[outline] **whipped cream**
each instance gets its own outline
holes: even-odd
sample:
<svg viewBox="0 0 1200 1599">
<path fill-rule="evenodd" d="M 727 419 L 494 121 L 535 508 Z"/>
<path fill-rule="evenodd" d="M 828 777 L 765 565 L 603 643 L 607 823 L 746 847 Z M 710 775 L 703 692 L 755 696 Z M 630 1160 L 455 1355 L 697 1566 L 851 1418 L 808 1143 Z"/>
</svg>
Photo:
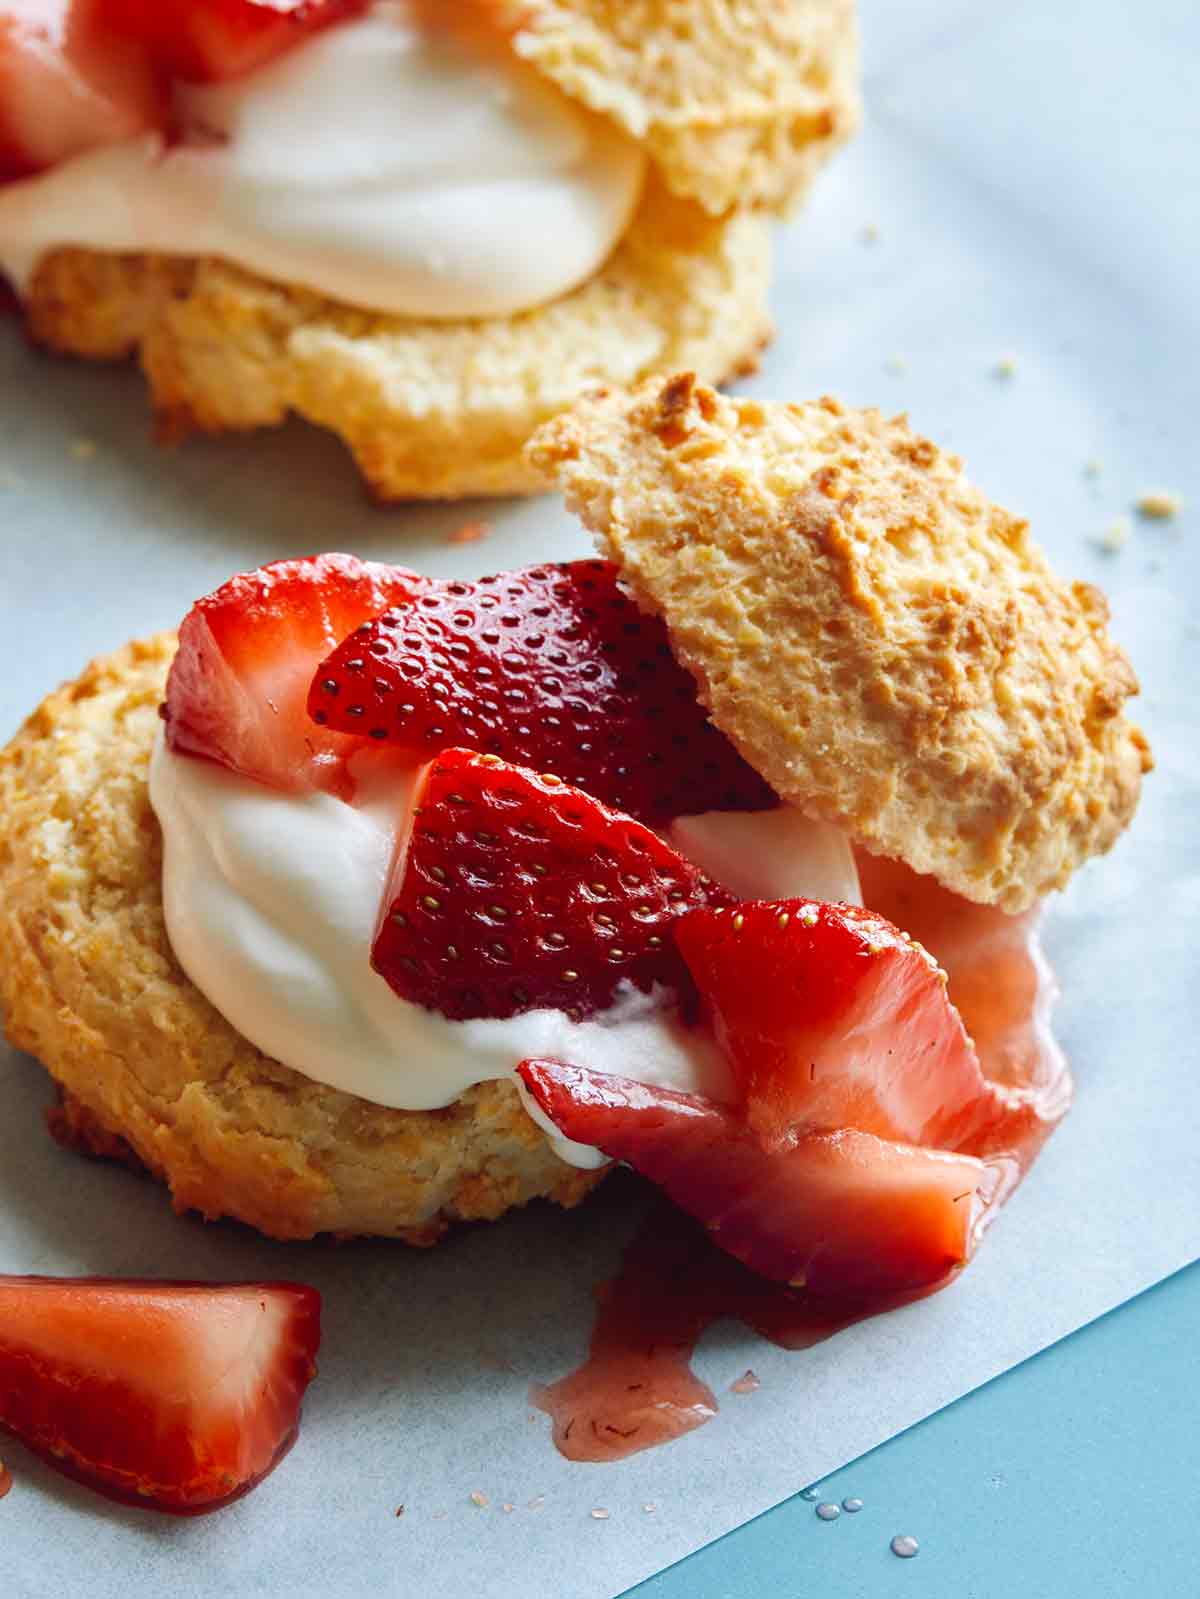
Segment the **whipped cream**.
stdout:
<svg viewBox="0 0 1200 1599">
<path fill-rule="evenodd" d="M 625 231 L 641 191 L 645 160 L 633 142 L 497 47 L 489 51 L 442 26 L 417 26 L 409 3 L 380 3 L 361 18 L 325 28 L 263 69 L 216 87 L 178 86 L 176 107 L 185 140 L 168 148 L 157 133 L 96 149 L 30 179 L 0 187 L 0 268 L 22 290 L 43 253 L 58 247 L 222 257 L 259 274 L 368 309 L 418 317 L 501 316 L 528 309 L 566 293 L 596 272 Z"/>
<path fill-rule="evenodd" d="M 445 1106 L 477 1082 L 514 1077 L 519 1062 L 537 1056 L 727 1101 L 733 1096 L 728 1066 L 708 1030 L 682 1025 L 665 995 L 628 990 L 608 1011 L 578 1024 L 556 1009 L 535 1010 L 504 1020 L 454 1021 L 401 999 L 370 966 L 370 949 L 396 836 L 412 805 L 412 778 L 392 778 L 386 796 L 369 791 L 365 803 L 352 805 L 324 793 L 281 793 L 205 761 L 171 752 L 159 732 L 150 767 L 150 797 L 164 837 L 163 891 L 166 925 L 175 955 L 188 976 L 230 1023 L 257 1047 L 306 1076 L 384 1106 L 414 1110 Z M 786 808 L 778 811 L 681 819 L 675 829 L 710 844 L 688 852 L 706 870 L 705 854 L 762 885 L 745 891 L 764 895 L 805 893 L 796 863 L 810 861 L 814 886 L 824 896 L 858 900 L 857 875 L 845 837 Z M 603 1164 L 600 1152 L 564 1140 L 527 1097 L 526 1105 L 561 1157 L 578 1166 Z"/>
</svg>

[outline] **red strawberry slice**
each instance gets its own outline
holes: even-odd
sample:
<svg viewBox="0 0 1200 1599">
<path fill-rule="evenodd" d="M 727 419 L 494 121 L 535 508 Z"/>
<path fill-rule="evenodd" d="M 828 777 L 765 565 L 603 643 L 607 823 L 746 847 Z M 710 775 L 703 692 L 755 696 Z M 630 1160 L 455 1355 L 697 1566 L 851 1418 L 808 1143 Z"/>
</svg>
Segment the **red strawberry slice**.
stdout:
<svg viewBox="0 0 1200 1599">
<path fill-rule="evenodd" d="M 112 32 L 143 43 L 160 69 L 169 76 L 191 81 L 214 82 L 237 77 L 262 65 L 303 41 L 315 31 L 365 11 L 369 0 L 173 0 L 98 0 Z"/>
<path fill-rule="evenodd" d="M 1007 1177 L 1004 1168 L 961 1155 L 908 1146 L 854 1130 L 802 1132 L 792 1140 L 767 1149 L 739 1113 L 702 1098 L 551 1062 L 526 1060 L 517 1071 L 540 1108 L 568 1138 L 599 1147 L 609 1157 L 625 1161 L 662 1188 L 679 1207 L 704 1223 L 714 1242 L 760 1275 L 804 1289 L 815 1303 L 882 1308 L 943 1286 L 965 1265 Z"/>
<path fill-rule="evenodd" d="M 419 592 L 425 581 L 416 574 L 337 553 L 281 562 L 235 577 L 194 605 L 180 628 L 179 650 L 170 673 L 163 713 L 169 746 L 182 753 L 204 757 L 270 786 L 293 791 L 320 788 L 345 794 L 351 786 L 345 763 L 371 740 L 317 729 L 306 714 L 306 696 L 315 666 L 339 642 L 368 619 Z"/>
<path fill-rule="evenodd" d="M 96 146 L 122 140 L 166 123 L 166 104 L 157 78 L 145 51 L 128 42 L 115 40 L 104 26 L 100 0 L 5 0 L 0 16 L 0 181 L 28 176 Z"/>
<path fill-rule="evenodd" d="M 320 1295 L 311 1288 L 285 1282 L 225 1285 L 27 1277 L 0 1277 L 0 1422 L 56 1467 L 110 1497 L 184 1515 L 217 1509 L 246 1492 L 272 1470 L 295 1440 L 303 1395 L 313 1375 L 320 1336 Z"/>
<path fill-rule="evenodd" d="M 689 914 L 675 928 L 677 941 L 701 995 L 712 1008 L 719 1038 L 734 1067 L 751 1125 L 768 1143 L 787 1141 L 797 1128 L 848 1128 L 911 1144 L 957 1150 L 972 1149 L 985 1128 L 1005 1125 L 1012 1148 L 1024 1139 L 1027 1108 L 1018 1097 L 984 1079 L 974 1047 L 948 994 L 945 975 L 922 947 L 879 914 L 854 906 L 793 899 L 743 904 L 733 913 L 706 911 Z"/>
<path fill-rule="evenodd" d="M 372 963 L 401 997 L 459 1020 L 511 1016 L 533 1008 L 556 1007 L 577 1020 L 610 1006 L 621 983 L 649 991 L 656 984 L 690 994 L 686 972 L 670 937 L 671 925 L 687 910 L 729 898 L 649 829 L 556 778 L 507 765 L 494 756 L 452 749 L 430 763 L 418 780 L 411 829 L 398 850 L 372 952 Z"/>
<path fill-rule="evenodd" d="M 321 664 L 308 703 L 315 722 L 345 732 L 366 731 L 424 759 L 450 746 L 471 748 L 560 776 L 605 803 L 650 823 L 713 810 L 768 809 L 778 798 L 706 717 L 691 677 L 673 658 L 663 622 L 642 613 L 619 585 L 612 564 L 595 560 L 527 568 L 478 581 L 432 583 L 419 599 L 380 618 Z"/>
</svg>

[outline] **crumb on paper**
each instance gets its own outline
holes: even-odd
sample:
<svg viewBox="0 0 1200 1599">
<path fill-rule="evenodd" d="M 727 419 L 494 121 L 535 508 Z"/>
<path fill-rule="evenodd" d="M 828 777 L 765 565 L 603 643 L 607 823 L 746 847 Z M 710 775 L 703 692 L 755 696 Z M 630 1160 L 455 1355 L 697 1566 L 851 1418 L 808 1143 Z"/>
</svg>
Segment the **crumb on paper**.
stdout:
<svg viewBox="0 0 1200 1599">
<path fill-rule="evenodd" d="M 903 375 L 908 369 L 906 360 L 901 355 L 892 355 L 884 362 L 884 368 L 890 375 Z"/>
<path fill-rule="evenodd" d="M 610 1512 L 607 1508 L 601 1507 L 594 1507 L 590 1512 L 591 1519 L 603 1521 L 610 1519 Z"/>
<path fill-rule="evenodd" d="M 1014 377 L 1017 371 L 1017 362 L 1015 357 L 1011 355 L 1004 355 L 995 362 L 993 369 L 993 374 L 997 379 L 1008 380 Z"/>
<path fill-rule="evenodd" d="M 1127 543 L 1130 536 L 1130 524 L 1128 518 L 1121 517 L 1113 520 L 1102 533 L 1092 540 L 1095 546 L 1105 554 L 1117 554 Z"/>
<path fill-rule="evenodd" d="M 479 1508 L 486 1508 L 489 1504 L 488 1496 L 478 1490 L 473 1490 L 469 1496 L 471 1503 Z"/>
<path fill-rule="evenodd" d="M 1093 457 L 1084 462 L 1083 471 L 1084 476 L 1090 479 L 1098 478 L 1102 474 L 1103 468 L 1103 464 L 1100 459 Z"/>
<path fill-rule="evenodd" d="M 405 1506 L 402 1502 L 396 1509 L 394 1513 L 396 1518 L 399 1518 L 403 1516 L 405 1512 Z"/>
<path fill-rule="evenodd" d="M 731 1391 L 738 1394 L 747 1394 L 758 1390 L 761 1386 L 760 1380 L 752 1369 L 747 1369 L 742 1376 L 735 1380 L 731 1385 Z"/>
<path fill-rule="evenodd" d="M 652 1514 L 656 1512 L 658 1508 L 657 1502 L 650 1501 L 643 1503 L 642 1508 L 643 1512 L 647 1514 Z"/>
<path fill-rule="evenodd" d="M 1184 502 L 1182 496 L 1166 490 L 1158 489 L 1145 492 L 1136 500 L 1136 509 L 1141 517 L 1152 520 L 1167 520 L 1176 516 L 1183 508 Z"/>
<path fill-rule="evenodd" d="M 93 459 L 97 452 L 97 446 L 94 440 L 84 437 L 77 437 L 71 443 L 69 450 L 71 457 L 76 460 L 83 461 Z"/>
<path fill-rule="evenodd" d="M 538 1511 L 545 1505 L 545 1495 L 537 1495 L 529 1500 L 527 1507 L 530 1511 Z"/>
<path fill-rule="evenodd" d="M 871 245 L 877 243 L 880 238 L 880 230 L 876 224 L 871 223 L 864 226 L 861 232 L 861 241 L 865 244 Z"/>
<path fill-rule="evenodd" d="M 515 1504 L 511 1502 L 504 1502 L 501 1506 L 502 1513 L 511 1514 L 517 1510 Z"/>
<path fill-rule="evenodd" d="M 453 545 L 468 544 L 481 541 L 489 537 L 493 531 L 491 524 L 485 521 L 474 521 L 462 524 L 448 534 L 446 538 L 446 542 Z"/>
</svg>

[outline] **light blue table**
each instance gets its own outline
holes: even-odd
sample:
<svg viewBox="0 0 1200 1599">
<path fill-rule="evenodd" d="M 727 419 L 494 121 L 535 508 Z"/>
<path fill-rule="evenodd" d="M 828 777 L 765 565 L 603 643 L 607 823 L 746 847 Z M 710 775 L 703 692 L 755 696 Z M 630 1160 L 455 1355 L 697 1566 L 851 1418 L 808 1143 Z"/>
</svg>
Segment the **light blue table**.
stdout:
<svg viewBox="0 0 1200 1599">
<path fill-rule="evenodd" d="M 1196 1379 L 1196 1336 L 1200 1321 L 1200 1264 L 1194 1265 L 847 1467 L 821 1484 L 823 1499 L 863 1498 L 863 1511 L 823 1524 L 799 1495 L 633 1591 L 641 1599 L 887 1599 L 909 1593 L 935 1599 L 1189 1599 L 1200 1593 L 1200 1384 Z M 921 1553 L 909 1562 L 897 1559 L 887 1547 L 894 1533 L 917 1535 Z"/>
</svg>

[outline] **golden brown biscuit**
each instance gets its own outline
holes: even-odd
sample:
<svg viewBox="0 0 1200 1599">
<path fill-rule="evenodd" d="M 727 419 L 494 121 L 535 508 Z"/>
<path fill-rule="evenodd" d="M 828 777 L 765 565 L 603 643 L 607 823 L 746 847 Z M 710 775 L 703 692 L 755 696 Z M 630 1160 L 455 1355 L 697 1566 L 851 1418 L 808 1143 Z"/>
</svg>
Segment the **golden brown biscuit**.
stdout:
<svg viewBox="0 0 1200 1599">
<path fill-rule="evenodd" d="M 575 1204 L 600 1177 L 560 1163 L 506 1081 L 479 1085 L 443 1111 L 392 1111 L 316 1083 L 260 1053 L 224 1021 L 177 966 L 167 941 L 161 906 L 161 839 L 147 795 L 146 768 L 175 638 L 163 634 L 98 661 L 43 703 L 0 756 L 0 998 L 10 1040 L 45 1063 L 67 1096 L 57 1135 L 112 1157 L 132 1152 L 170 1185 L 176 1209 L 236 1217 L 278 1238 L 305 1238 L 319 1232 L 388 1235 L 416 1244 L 432 1243 L 454 1219 L 491 1219 L 537 1195 Z"/>
<path fill-rule="evenodd" d="M 1138 685 L 1124 653 L 1108 638 L 1105 600 L 1094 587 L 1058 581 L 1022 521 L 993 504 L 964 478 L 961 462 L 877 411 L 853 411 L 830 399 L 798 405 L 727 400 L 688 374 L 649 381 L 633 393 L 601 392 L 543 428 L 530 444 L 529 460 L 556 482 L 646 607 L 662 614 L 714 720 L 784 798 L 971 899 L 1018 911 L 1065 882 L 1082 860 L 1109 848 L 1132 815 L 1150 758 L 1144 737 L 1121 712 Z"/>
<path fill-rule="evenodd" d="M 379 500 L 531 492 L 540 482 L 520 453 L 532 429 L 599 382 L 631 383 L 650 371 L 690 364 L 717 382 L 750 368 L 771 331 L 766 308 L 770 263 L 769 224 L 758 214 L 741 212 L 719 219 L 653 185 L 619 248 L 597 276 L 556 302 L 518 316 L 455 322 L 401 318 L 352 309 L 298 288 L 275 284 L 218 260 L 106 255 L 71 248 L 43 258 L 24 306 L 34 339 L 64 353 L 109 360 L 139 353 L 163 434 L 169 437 L 277 425 L 292 411 L 341 435 Z"/>
<path fill-rule="evenodd" d="M 612 119 L 645 148 L 673 191 L 696 199 L 714 214 L 748 204 L 786 210 L 804 191 L 829 152 L 853 133 L 859 118 L 857 20 L 853 0 L 671 0 L 509 0 L 520 19 L 514 42 L 517 52 L 571 96 Z"/>
<path fill-rule="evenodd" d="M 215 260 L 61 250 L 42 258 L 29 286 L 24 309 L 32 337 L 56 351 L 98 360 L 140 356 L 164 438 L 275 425 L 294 412 L 342 436 L 374 494 L 381 500 L 531 492 L 538 482 L 520 454 L 533 428 L 599 383 L 630 385 L 651 372 L 690 368 L 717 383 L 751 369 L 768 336 L 769 226 L 765 213 L 795 202 L 827 156 L 853 132 L 859 115 L 857 33 L 852 0 L 592 0 L 471 0 L 495 40 L 498 25 L 515 51 L 569 94 L 620 125 L 649 155 L 651 176 L 627 234 L 599 273 L 557 302 L 511 317 L 440 322 L 365 312 Z"/>
</svg>

